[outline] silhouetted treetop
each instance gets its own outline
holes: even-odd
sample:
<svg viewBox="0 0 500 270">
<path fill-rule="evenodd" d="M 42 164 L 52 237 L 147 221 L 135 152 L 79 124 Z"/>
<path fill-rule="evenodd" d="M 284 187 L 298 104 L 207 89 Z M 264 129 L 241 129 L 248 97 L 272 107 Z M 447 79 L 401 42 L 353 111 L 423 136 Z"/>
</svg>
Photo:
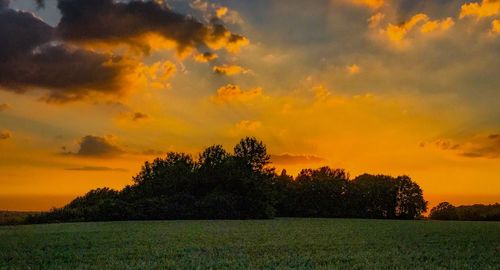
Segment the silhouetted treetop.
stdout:
<svg viewBox="0 0 500 270">
<path fill-rule="evenodd" d="M 263 142 L 258 140 L 254 137 L 246 137 L 241 139 L 239 143 L 234 147 L 235 156 L 242 159 L 254 169 L 257 170 L 263 170 L 264 166 L 270 163 L 270 157 L 267 153 L 266 147 Z"/>
<path fill-rule="evenodd" d="M 200 167 L 205 168 L 211 168 L 219 166 L 225 162 L 230 156 L 230 154 L 221 146 L 223 145 L 214 145 L 205 149 L 199 156 L 198 162 L 199 162 Z"/>
<path fill-rule="evenodd" d="M 447 202 L 441 202 L 431 210 L 429 217 L 435 220 L 455 220 L 478 221 L 500 221 L 500 204 L 485 205 L 481 204 L 455 206 Z"/>
<path fill-rule="evenodd" d="M 234 153 L 229 153 L 220 145 L 209 146 L 198 155 L 196 160 L 186 153 L 169 152 L 163 157 L 145 162 L 138 174 L 133 179 L 133 183 L 118 191 L 106 188 L 92 190 L 63 207 L 41 215 L 31 217 L 30 222 L 87 221 L 145 219 L 242 219 L 271 218 L 275 216 L 382 218 L 417 219 L 426 209 L 427 205 L 420 187 L 407 176 L 392 177 L 385 175 L 375 175 L 363 174 L 350 181 L 349 174 L 343 169 L 335 169 L 327 166 L 316 169 L 303 169 L 295 178 L 287 174 L 284 169 L 279 176 L 269 165 L 270 159 L 265 144 L 253 137 L 245 137 L 234 148 Z"/>
</svg>

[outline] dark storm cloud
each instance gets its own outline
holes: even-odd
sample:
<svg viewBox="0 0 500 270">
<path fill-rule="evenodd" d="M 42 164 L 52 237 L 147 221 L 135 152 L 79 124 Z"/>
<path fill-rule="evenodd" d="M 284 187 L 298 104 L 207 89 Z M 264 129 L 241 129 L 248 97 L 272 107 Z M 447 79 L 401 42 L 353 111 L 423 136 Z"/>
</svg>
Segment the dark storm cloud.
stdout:
<svg viewBox="0 0 500 270">
<path fill-rule="evenodd" d="M 150 46 L 156 46 L 143 39 L 144 35 L 153 33 L 175 42 L 180 51 L 186 48 L 199 47 L 204 48 L 212 46 L 216 49 L 224 47 L 230 50 L 237 48 L 245 38 L 231 33 L 222 25 L 206 25 L 186 16 L 174 12 L 163 5 L 153 1 L 129 1 L 125 3 L 109 0 L 58 0 L 58 6 L 62 14 L 62 19 L 57 27 L 52 27 L 31 13 L 10 9 L 8 0 L 0 0 L 0 89 L 21 93 L 37 90 L 45 91 L 44 101 L 59 103 L 83 99 L 94 95 L 121 96 L 131 87 L 127 77 L 132 77 L 139 62 L 126 55 L 116 56 L 81 47 L 82 43 L 97 41 L 114 45 L 120 42 L 124 42 L 148 51 Z M 43 6 L 44 1 L 36 1 L 39 5 Z"/>
<path fill-rule="evenodd" d="M 42 88 L 47 89 L 47 100 L 61 102 L 78 99 L 88 96 L 93 91 L 111 93 L 119 91 L 120 75 L 124 66 L 120 64 L 120 58 L 115 58 L 89 51 L 70 47 L 53 39 L 55 29 L 30 13 L 5 8 L 0 10 L 0 61 L 0 85 L 7 90 L 23 93 L 34 88 Z"/>
<path fill-rule="evenodd" d="M 10 3 L 10 1 L 8 0 L 0 0 L 0 9 L 4 9 L 8 7 Z"/>
<path fill-rule="evenodd" d="M 2 62 L 14 59 L 24 54 L 28 54 L 39 45 L 49 42 L 52 38 L 53 28 L 41 20 L 35 17 L 30 13 L 21 11 L 17 11 L 6 8 L 0 8 L 0 41 L 0 59 Z"/>
<path fill-rule="evenodd" d="M 176 42 L 180 51 L 189 47 L 210 47 L 211 43 L 223 42 L 228 46 L 237 44 L 245 38 L 232 33 L 224 26 L 219 24 L 213 25 L 205 25 L 188 16 L 176 13 L 165 6 L 153 1 L 132 1 L 127 3 L 117 2 L 110 0 L 59 0 L 58 7 L 63 15 L 57 28 L 59 36 L 68 41 L 83 42 L 90 41 L 113 42 L 127 42 L 133 45 L 144 46 L 147 51 L 148 44 L 137 44 L 137 38 L 144 34 L 153 33 L 160 35 L 165 38 Z"/>
<path fill-rule="evenodd" d="M 49 45 L 41 47 L 36 51 L 21 55 L 14 59 L 8 59 L 0 64 L 0 84 L 12 90 L 19 92 L 23 92 L 27 91 L 32 87 L 37 87 L 49 89 L 46 99 L 52 102 L 65 102 L 84 98 L 93 92 L 110 93 L 116 93 L 120 91 L 120 76 L 122 73 L 122 66 L 120 66 L 120 58 L 110 59 L 106 56 L 88 51 L 77 49 L 73 49 L 60 45 L 53 46 Z"/>
<path fill-rule="evenodd" d="M 79 145 L 79 150 L 76 152 L 64 152 L 64 154 L 74 155 L 84 157 L 105 157 L 116 156 L 125 152 L 117 146 L 110 142 L 106 137 L 102 137 L 90 135 L 87 135 L 80 140 Z"/>
<path fill-rule="evenodd" d="M 36 3 L 38 8 L 44 8 L 45 6 L 45 1 L 43 0 L 35 0 Z"/>
</svg>

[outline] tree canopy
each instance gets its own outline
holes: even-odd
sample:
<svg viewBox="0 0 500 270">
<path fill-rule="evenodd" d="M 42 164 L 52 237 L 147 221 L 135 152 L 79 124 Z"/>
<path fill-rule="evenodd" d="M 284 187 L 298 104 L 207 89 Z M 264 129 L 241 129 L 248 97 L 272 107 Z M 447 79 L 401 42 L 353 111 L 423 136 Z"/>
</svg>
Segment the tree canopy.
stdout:
<svg viewBox="0 0 500 270">
<path fill-rule="evenodd" d="M 27 222 L 98 221 L 105 220 L 168 219 L 264 219 L 279 216 L 314 217 L 340 217 L 410 219 L 418 218 L 427 208 L 427 203 L 419 186 L 407 176 L 391 177 L 392 176 L 363 174 L 351 180 L 349 174 L 345 170 L 326 167 L 315 169 L 304 169 L 295 177 L 288 175 L 284 170 L 278 175 L 270 165 L 270 158 L 264 143 L 252 137 L 245 137 L 235 146 L 233 153 L 229 153 L 220 145 L 210 146 L 200 153 L 196 159 L 186 153 L 168 152 L 165 157 L 145 162 L 140 171 L 133 179 L 133 183 L 118 191 L 106 188 L 92 190 L 63 207 L 38 215 L 31 216 Z"/>
<path fill-rule="evenodd" d="M 500 221 L 500 204 L 485 205 L 481 204 L 455 206 L 447 202 L 443 202 L 438 204 L 438 205 L 431 209 L 429 217 L 430 219 L 439 220 L 454 220 L 477 221 Z"/>
</svg>

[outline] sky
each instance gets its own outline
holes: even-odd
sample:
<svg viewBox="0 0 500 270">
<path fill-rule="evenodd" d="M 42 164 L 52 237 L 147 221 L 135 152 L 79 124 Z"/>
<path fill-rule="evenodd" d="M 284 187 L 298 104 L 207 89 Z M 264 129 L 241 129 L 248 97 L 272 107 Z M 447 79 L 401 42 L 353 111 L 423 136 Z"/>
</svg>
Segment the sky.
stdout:
<svg viewBox="0 0 500 270">
<path fill-rule="evenodd" d="M 0 210 L 45 210 L 62 205 L 94 188 L 106 186 L 119 189 L 130 183 L 144 162 L 174 150 L 195 155 L 209 145 L 221 144 L 229 151 L 243 136 L 255 136 L 266 144 L 275 167 L 296 175 L 302 168 L 328 166 L 347 169 L 352 178 L 362 173 L 408 175 L 421 186 L 431 206 L 443 201 L 459 204 L 500 203 L 500 0 L 463 1 L 459 0 L 314 0 L 216 0 L 123 1 L 101 0 L 0 0 Z"/>
</svg>

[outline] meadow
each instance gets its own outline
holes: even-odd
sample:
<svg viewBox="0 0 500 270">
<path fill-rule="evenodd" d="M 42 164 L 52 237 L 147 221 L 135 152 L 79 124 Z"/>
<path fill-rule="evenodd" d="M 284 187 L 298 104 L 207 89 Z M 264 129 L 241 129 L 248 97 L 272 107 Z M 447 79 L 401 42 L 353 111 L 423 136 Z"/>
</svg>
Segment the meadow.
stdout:
<svg viewBox="0 0 500 270">
<path fill-rule="evenodd" d="M 500 222 L 428 221 L 337 219 L 300 219 L 280 218 L 268 220 L 145 221 L 107 222 L 4 226 L 0 226 L 0 269 L 210 269 L 263 269 L 319 269 L 346 268 L 393 269 L 398 268 L 451 269 L 500 269 Z"/>
</svg>

